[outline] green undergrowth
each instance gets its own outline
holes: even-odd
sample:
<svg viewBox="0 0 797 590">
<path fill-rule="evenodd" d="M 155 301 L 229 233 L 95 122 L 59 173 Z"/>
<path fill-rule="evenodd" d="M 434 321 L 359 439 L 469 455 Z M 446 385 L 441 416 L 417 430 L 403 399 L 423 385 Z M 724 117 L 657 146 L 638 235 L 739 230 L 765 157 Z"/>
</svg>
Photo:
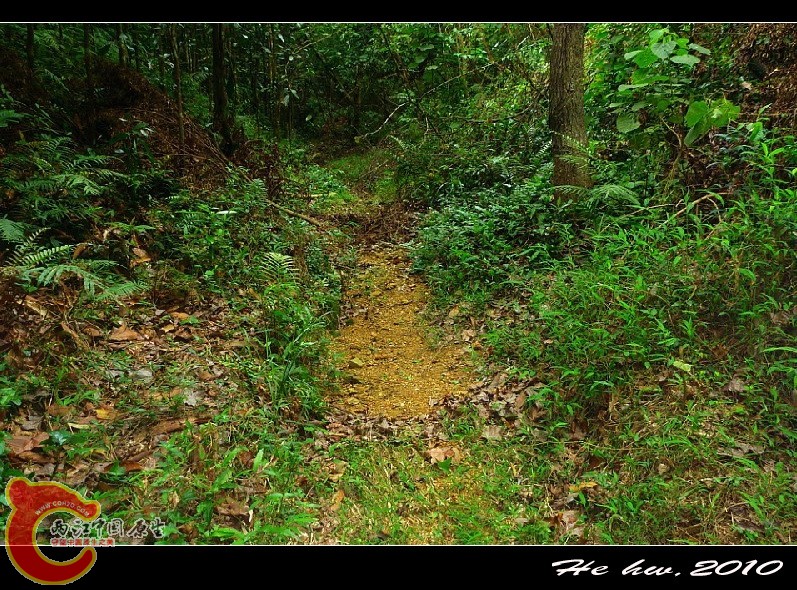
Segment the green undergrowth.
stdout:
<svg viewBox="0 0 797 590">
<path fill-rule="evenodd" d="M 57 235 L 5 218 L 1 227 L 8 250 L 1 269 L 18 305 L 27 292 L 42 309 L 40 338 L 31 335 L 18 343 L 13 362 L 0 365 L 0 409 L 6 424 L 42 431 L 37 463 L 26 462 L 7 431 L 2 438 L 1 484 L 14 475 L 62 481 L 103 504 L 104 518 L 122 518 L 129 526 L 139 518 L 159 517 L 165 524 L 163 539 L 149 538 L 146 543 L 283 543 L 295 538 L 313 519 L 314 504 L 301 486 L 302 446 L 325 410 L 322 394 L 335 371 L 327 351 L 327 329 L 336 325 L 340 306 L 340 278 L 329 257 L 330 237 L 295 217 L 278 215 L 263 199 L 267 187 L 231 169 L 226 185 L 203 191 L 175 188 L 165 195 L 146 195 L 147 209 L 115 213 L 103 196 L 128 178 L 125 172 L 102 173 L 105 158 L 86 158 L 67 142 L 50 142 L 64 164 L 59 169 L 28 166 L 31 147 L 24 145 L 13 162 L 17 175 L 5 180 L 39 198 L 38 223 L 64 220 Z M 303 194 L 287 183 L 277 197 L 290 206 L 302 208 Z M 74 206 L 54 198 L 62 190 L 77 191 Z M 57 320 L 44 308 L 58 304 L 64 316 Z M 74 252 L 103 256 L 99 262 L 85 261 Z M 8 505 L 2 498 L 2 519 L 8 516 Z M 96 270 L 104 259 L 103 275 Z"/>
<path fill-rule="evenodd" d="M 326 162 L 322 165 L 312 164 L 302 166 L 295 172 L 298 182 L 305 186 L 310 198 L 310 209 L 318 214 L 328 214 L 333 215 L 350 213 L 365 215 L 371 213 L 380 206 L 393 202 L 396 198 L 395 170 L 394 159 L 387 152 L 377 149 L 349 154 Z"/>
<path fill-rule="evenodd" d="M 535 378 L 545 384 L 544 395 L 532 401 L 545 409 L 547 428 L 584 428 L 585 439 L 574 444 L 585 457 L 562 473 L 565 485 L 578 487 L 579 477 L 598 483 L 566 508 L 577 510 L 587 538 L 596 543 L 663 543 L 784 542 L 792 537 L 795 523 L 793 462 L 797 448 L 797 421 L 794 404 L 797 327 L 794 250 L 797 245 L 797 201 L 793 187 L 797 153 L 793 137 L 765 133 L 760 123 L 741 126 L 727 138 L 733 147 L 720 157 L 744 159 L 748 174 L 732 194 L 708 191 L 689 197 L 677 207 L 659 206 L 659 200 L 614 203 L 583 200 L 563 207 L 553 204 L 544 175 L 509 187 L 497 187 L 445 198 L 426 217 L 415 246 L 415 267 L 427 275 L 443 314 L 456 305 L 455 325 L 478 328 L 478 345 L 488 361 L 521 379 Z M 598 462 L 611 465 L 593 473 L 582 465 Z M 556 454 L 545 452 L 538 461 L 559 463 Z M 539 515 L 552 513 L 539 503 Z"/>
</svg>

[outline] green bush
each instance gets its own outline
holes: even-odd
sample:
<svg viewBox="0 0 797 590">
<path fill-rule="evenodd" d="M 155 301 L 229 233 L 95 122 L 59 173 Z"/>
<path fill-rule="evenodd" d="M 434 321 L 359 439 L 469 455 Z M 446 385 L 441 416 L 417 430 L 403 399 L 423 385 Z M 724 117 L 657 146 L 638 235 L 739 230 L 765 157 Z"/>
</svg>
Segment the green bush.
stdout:
<svg viewBox="0 0 797 590">
<path fill-rule="evenodd" d="M 563 220 L 552 201 L 550 187 L 547 181 L 535 178 L 509 190 L 489 189 L 474 193 L 427 215 L 420 229 L 418 243 L 414 251 L 416 268 L 426 271 L 433 286 L 441 291 L 452 292 L 460 288 L 493 292 L 522 285 L 528 275 L 541 267 L 547 268 L 551 260 L 560 256 L 572 237 L 572 227 Z"/>
<path fill-rule="evenodd" d="M 454 293 L 487 303 L 501 294 L 522 300 L 511 322 L 501 312 L 495 320 L 487 318 L 484 337 L 489 351 L 518 368 L 548 367 L 566 388 L 589 397 L 628 386 L 640 372 L 671 366 L 687 371 L 694 365 L 707 367 L 717 362 L 714 348 L 719 340 L 730 343 L 737 364 L 747 357 L 757 358 L 765 352 L 778 364 L 783 394 L 792 390 L 795 333 L 797 221 L 797 197 L 793 188 L 797 167 L 797 144 L 792 136 L 766 137 L 760 124 L 738 127 L 734 154 L 743 158 L 747 181 L 729 196 L 708 192 L 693 197 L 672 210 L 630 204 L 623 210 L 591 205 L 592 216 L 578 216 L 581 229 L 565 221 L 564 212 L 553 207 L 540 181 L 528 182 L 509 191 L 486 190 L 430 213 L 424 221 L 415 251 L 417 268 L 427 273 L 437 294 L 446 298 Z M 590 204 L 584 201 L 573 206 L 574 212 Z"/>
</svg>

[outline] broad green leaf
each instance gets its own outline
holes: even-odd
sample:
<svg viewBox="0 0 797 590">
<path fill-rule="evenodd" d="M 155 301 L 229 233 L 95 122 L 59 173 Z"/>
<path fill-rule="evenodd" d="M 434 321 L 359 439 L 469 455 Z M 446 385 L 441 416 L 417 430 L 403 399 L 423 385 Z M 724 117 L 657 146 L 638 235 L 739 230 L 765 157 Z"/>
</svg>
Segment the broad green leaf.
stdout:
<svg viewBox="0 0 797 590">
<path fill-rule="evenodd" d="M 618 131 L 623 134 L 628 133 L 640 127 L 640 123 L 635 115 L 631 113 L 621 113 L 618 117 L 616 122 Z"/>
<path fill-rule="evenodd" d="M 631 84 L 649 84 L 661 81 L 668 81 L 672 78 L 668 76 L 656 74 L 651 74 L 649 70 L 645 69 L 637 69 L 632 73 L 631 80 Z"/>
<path fill-rule="evenodd" d="M 676 45 L 675 41 L 668 41 L 670 42 L 656 43 L 653 44 L 650 49 L 655 55 L 661 59 L 665 59 L 671 55 L 675 49 Z"/>
<path fill-rule="evenodd" d="M 690 43 L 688 47 L 693 50 L 705 55 L 710 55 L 711 51 L 706 48 L 699 45 L 695 43 Z"/>
<path fill-rule="evenodd" d="M 710 122 L 706 119 L 701 119 L 692 129 L 691 127 L 684 140 L 685 145 L 689 146 L 695 141 L 703 136 L 708 132 L 711 127 Z"/>
<path fill-rule="evenodd" d="M 684 362 L 677 359 L 676 359 L 672 361 L 672 365 L 677 368 L 685 372 L 690 373 L 692 369 L 692 365 Z"/>
<path fill-rule="evenodd" d="M 702 101 L 696 101 L 690 104 L 684 119 L 687 126 L 689 127 L 693 127 L 708 114 L 709 108 L 706 102 Z"/>
<path fill-rule="evenodd" d="M 694 56 L 687 54 L 682 55 L 671 56 L 670 60 L 675 63 L 684 64 L 692 66 L 700 62 L 700 59 Z"/>
<path fill-rule="evenodd" d="M 712 106 L 710 117 L 712 125 L 719 127 L 726 125 L 740 114 L 740 107 L 725 99 L 722 99 Z"/>
<path fill-rule="evenodd" d="M 648 84 L 644 83 L 640 83 L 642 84 L 625 84 L 621 85 L 618 87 L 618 91 L 622 92 L 627 90 L 631 90 L 648 86 Z"/>
<path fill-rule="evenodd" d="M 765 131 L 762 123 L 759 121 L 749 125 L 750 134 L 749 141 L 754 143 L 762 140 L 765 136 Z"/>
<path fill-rule="evenodd" d="M 664 34 L 669 32 L 669 28 L 658 29 L 654 30 L 649 33 L 649 38 L 651 43 L 655 43 L 659 41 L 664 35 Z"/>
<path fill-rule="evenodd" d="M 631 60 L 632 59 L 642 51 L 643 50 L 636 50 L 634 51 L 628 52 L 624 54 L 624 58 L 627 60 Z"/>
<path fill-rule="evenodd" d="M 637 66 L 641 68 L 647 68 L 654 63 L 660 59 L 649 49 L 644 49 L 637 54 L 633 59 Z"/>
</svg>

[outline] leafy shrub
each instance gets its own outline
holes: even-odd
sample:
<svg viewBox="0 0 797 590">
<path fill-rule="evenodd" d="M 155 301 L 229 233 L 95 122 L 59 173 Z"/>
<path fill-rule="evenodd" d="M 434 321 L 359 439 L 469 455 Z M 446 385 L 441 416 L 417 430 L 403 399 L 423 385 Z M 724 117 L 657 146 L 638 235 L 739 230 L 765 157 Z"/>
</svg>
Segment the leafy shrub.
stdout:
<svg viewBox="0 0 797 590">
<path fill-rule="evenodd" d="M 272 403 L 277 409 L 293 408 L 309 414 L 317 411 L 322 405 L 319 383 L 327 371 L 324 329 L 336 322 L 340 298 L 340 280 L 324 250 L 320 237 L 304 221 L 278 218 L 261 199 L 264 189 L 261 182 L 250 182 L 233 174 L 225 188 L 200 196 L 183 191 L 170 198 L 165 205 L 153 211 L 153 223 L 163 231 L 157 247 L 161 255 L 175 260 L 177 266 L 200 281 L 204 287 L 229 299 L 242 313 L 242 321 L 262 347 L 262 359 Z"/>
<path fill-rule="evenodd" d="M 550 195 L 550 188 L 545 181 L 534 179 L 509 190 L 484 190 L 428 214 L 419 232 L 418 244 L 415 249 L 416 267 L 427 272 L 433 285 L 442 291 L 451 292 L 460 287 L 498 291 L 523 284 L 525 274 L 541 267 L 547 267 L 549 262 L 560 255 L 571 237 L 571 229 L 568 223 L 562 221 Z"/>
<path fill-rule="evenodd" d="M 795 287 L 797 236 L 797 196 L 793 187 L 797 168 L 797 144 L 792 136 L 768 137 L 756 123 L 735 130 L 734 157 L 742 158 L 746 180 L 729 196 L 709 192 L 691 197 L 672 211 L 631 202 L 623 208 L 599 203 L 600 191 L 593 190 L 571 208 L 589 212 L 579 216 L 580 230 L 566 221 L 565 212 L 552 206 L 541 181 L 529 182 L 506 192 L 494 190 L 471 194 L 426 216 L 415 251 L 417 268 L 427 273 L 437 294 L 444 297 L 455 294 L 487 304 L 501 294 L 522 301 L 510 322 L 501 312 L 495 319 L 485 318 L 484 340 L 489 352 L 521 370 L 546 367 L 567 390 L 578 393 L 582 400 L 630 386 L 641 371 L 723 365 L 730 359 L 716 356 L 717 341 L 729 342 L 735 363 L 767 354 L 784 396 L 793 388 L 797 291 Z"/>
</svg>

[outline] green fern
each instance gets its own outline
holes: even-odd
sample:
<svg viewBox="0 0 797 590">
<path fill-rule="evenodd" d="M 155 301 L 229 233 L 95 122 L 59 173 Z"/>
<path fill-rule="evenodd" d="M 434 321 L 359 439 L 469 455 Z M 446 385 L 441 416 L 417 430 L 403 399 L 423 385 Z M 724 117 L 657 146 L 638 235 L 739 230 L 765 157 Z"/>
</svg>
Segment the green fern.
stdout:
<svg viewBox="0 0 797 590">
<path fill-rule="evenodd" d="M 0 266 L 0 274 L 13 277 L 21 285 L 56 288 L 68 277 L 77 277 L 82 283 L 82 289 L 89 297 L 101 300 L 113 299 L 117 300 L 144 289 L 140 282 L 122 280 L 113 271 L 118 265 L 112 261 L 94 259 L 65 262 L 75 246 L 69 245 L 61 245 L 47 248 L 37 242 L 47 228 L 38 229 L 26 236 L 21 225 L 4 217 L 0 222 L 0 233 L 5 241 L 16 243 L 14 251 L 6 263 Z"/>
<path fill-rule="evenodd" d="M 102 293 L 97 296 L 98 301 L 114 300 L 119 301 L 142 291 L 146 288 L 146 285 L 138 281 L 124 281 L 113 284 L 106 284 Z"/>
<path fill-rule="evenodd" d="M 275 252 L 269 252 L 264 254 L 259 267 L 266 279 L 270 282 L 291 285 L 297 284 L 298 272 L 293 257 L 288 255 Z"/>
<path fill-rule="evenodd" d="M 18 244 L 22 242 L 25 238 L 26 225 L 21 223 L 12 221 L 6 217 L 2 217 L 0 220 L 0 238 L 7 242 Z"/>
<path fill-rule="evenodd" d="M 48 248 L 43 248 L 34 242 L 45 230 L 37 230 L 17 246 L 9 261 L 11 266 L 23 269 L 29 269 L 47 263 L 72 251 L 73 246 L 69 245 L 64 245 Z"/>
<path fill-rule="evenodd" d="M 569 198 L 576 202 L 585 210 L 592 213 L 609 208 L 628 207 L 632 209 L 639 209 L 641 205 L 635 192 L 624 186 L 612 183 L 608 183 L 589 188 L 570 185 L 563 185 L 557 188 Z"/>
<path fill-rule="evenodd" d="M 129 177 L 108 168 L 114 158 L 95 154 L 80 154 L 73 143 L 68 137 L 51 137 L 46 135 L 33 141 L 18 141 L 14 151 L 0 160 L 0 186 L 11 190 L 18 195 L 18 206 L 27 218 L 34 219 L 44 224 L 49 224 L 67 219 L 83 219 L 95 216 L 99 210 L 92 202 L 98 197 L 108 193 L 111 188 Z"/>
</svg>

